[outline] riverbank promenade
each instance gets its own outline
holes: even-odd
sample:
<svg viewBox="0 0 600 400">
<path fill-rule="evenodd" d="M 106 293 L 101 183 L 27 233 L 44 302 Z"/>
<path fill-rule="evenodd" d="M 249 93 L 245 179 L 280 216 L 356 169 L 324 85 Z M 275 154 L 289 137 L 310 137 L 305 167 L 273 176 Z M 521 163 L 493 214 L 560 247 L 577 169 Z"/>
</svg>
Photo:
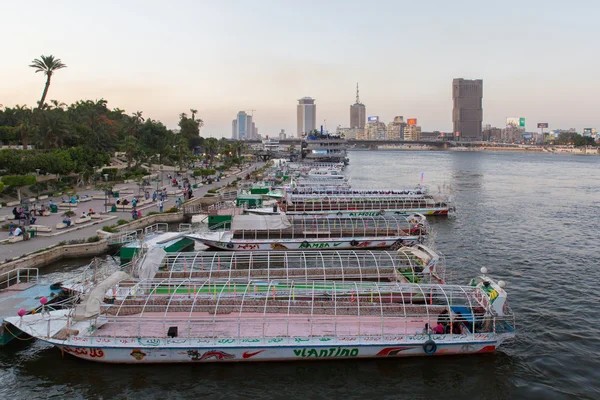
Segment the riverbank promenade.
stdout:
<svg viewBox="0 0 600 400">
<path fill-rule="evenodd" d="M 110 207 L 105 207 L 104 195 L 102 191 L 92 189 L 76 191 L 80 198 L 87 196 L 92 199 L 73 206 L 72 210 L 75 214 L 71 219 L 72 223 L 70 227 L 57 230 L 56 225 L 63 221 L 63 214 L 70 208 L 60 207 L 57 213 L 52 213 L 48 216 L 38 216 L 35 225 L 40 225 L 51 228 L 50 232 L 35 236 L 29 240 L 9 243 L 8 231 L 0 232 L 0 260 L 2 261 L 13 258 L 51 246 L 64 241 L 86 239 L 96 235 L 96 231 L 107 225 L 115 225 L 119 219 L 132 220 L 131 208 L 125 209 L 118 207 L 116 212 L 111 212 Z M 239 171 L 232 171 L 219 181 L 203 185 L 193 190 L 194 199 L 202 197 L 211 189 L 222 187 L 235 180 L 263 166 L 264 162 L 253 163 Z M 113 192 L 119 192 L 119 199 L 126 199 L 130 202 L 139 192 L 139 187 L 134 183 L 123 183 L 115 185 Z M 165 189 L 172 192 L 177 188 L 172 187 L 166 171 L 162 175 L 159 173 L 158 181 L 152 181 L 153 187 L 148 190 L 150 197 L 158 185 L 159 190 Z M 78 225 L 73 222 L 84 213 L 91 209 L 101 217 Z M 183 201 L 183 194 L 170 194 L 165 200 L 163 206 L 163 212 L 176 205 L 179 198 Z M 158 201 L 136 207 L 144 216 L 153 211 L 159 212 Z M 0 217 L 7 217 L 3 224 L 18 223 L 12 216 L 13 207 L 0 208 Z M 47 207 L 50 199 L 55 204 L 60 204 L 63 198 L 66 200 L 68 196 L 59 197 L 51 197 L 37 202 L 38 209 L 44 203 Z M 114 204 L 117 199 L 113 197 L 107 200 Z"/>
</svg>

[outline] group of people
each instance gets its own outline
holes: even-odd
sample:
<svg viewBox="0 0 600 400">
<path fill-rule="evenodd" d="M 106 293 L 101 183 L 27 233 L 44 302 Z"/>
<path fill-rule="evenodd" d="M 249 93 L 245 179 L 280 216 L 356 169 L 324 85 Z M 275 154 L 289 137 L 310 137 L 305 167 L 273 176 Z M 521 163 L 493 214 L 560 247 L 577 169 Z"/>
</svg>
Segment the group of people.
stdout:
<svg viewBox="0 0 600 400">
<path fill-rule="evenodd" d="M 9 227 L 9 237 L 14 236 L 21 236 L 23 235 L 23 231 L 21 227 L 19 226 L 15 226 L 12 222 Z"/>
<path fill-rule="evenodd" d="M 16 220 L 23 221 L 25 225 L 31 224 L 35 224 L 36 220 L 37 220 L 36 216 L 36 212 L 35 207 L 31 212 L 26 204 L 24 207 L 14 207 L 12 211 L 13 217 Z"/>
<path fill-rule="evenodd" d="M 435 327 L 430 327 L 428 323 L 425 324 L 425 328 L 423 333 L 430 334 L 463 334 L 463 325 L 466 321 L 460 312 L 456 312 L 452 321 L 451 321 L 449 312 L 446 308 L 438 317 L 437 323 Z"/>
</svg>

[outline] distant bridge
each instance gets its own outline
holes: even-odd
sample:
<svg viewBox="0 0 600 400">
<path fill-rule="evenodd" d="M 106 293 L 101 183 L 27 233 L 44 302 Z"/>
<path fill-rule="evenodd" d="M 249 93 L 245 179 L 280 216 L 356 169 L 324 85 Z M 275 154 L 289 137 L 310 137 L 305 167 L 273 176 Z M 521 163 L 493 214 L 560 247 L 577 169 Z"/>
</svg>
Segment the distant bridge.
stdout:
<svg viewBox="0 0 600 400">
<path fill-rule="evenodd" d="M 454 145 L 454 142 L 446 141 L 428 141 L 424 140 L 420 141 L 409 141 L 387 140 L 351 140 L 347 141 L 349 148 L 356 147 L 365 147 L 387 145 L 425 145 L 437 147 L 446 147 Z M 303 142 L 299 139 L 284 139 L 278 141 L 282 145 L 289 145 L 294 144 L 298 146 Z M 263 142 L 260 140 L 246 140 L 245 143 L 258 144 Z"/>
</svg>

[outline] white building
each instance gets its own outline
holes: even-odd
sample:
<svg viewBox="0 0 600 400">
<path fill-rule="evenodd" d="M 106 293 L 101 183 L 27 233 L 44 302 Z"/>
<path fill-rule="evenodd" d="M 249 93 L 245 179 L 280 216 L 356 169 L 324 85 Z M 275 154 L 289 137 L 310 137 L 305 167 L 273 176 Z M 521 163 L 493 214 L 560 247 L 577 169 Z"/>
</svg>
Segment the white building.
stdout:
<svg viewBox="0 0 600 400">
<path fill-rule="evenodd" d="M 308 97 L 304 97 L 298 100 L 299 104 L 297 106 L 297 137 L 301 138 L 305 134 L 311 131 L 316 129 L 316 108 L 315 99 Z"/>
</svg>

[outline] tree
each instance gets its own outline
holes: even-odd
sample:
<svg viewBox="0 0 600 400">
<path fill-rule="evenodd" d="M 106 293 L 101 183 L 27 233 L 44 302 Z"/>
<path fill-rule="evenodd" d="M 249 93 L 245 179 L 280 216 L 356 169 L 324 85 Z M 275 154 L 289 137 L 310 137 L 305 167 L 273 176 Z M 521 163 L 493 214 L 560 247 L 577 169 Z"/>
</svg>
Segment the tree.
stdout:
<svg viewBox="0 0 600 400">
<path fill-rule="evenodd" d="M 20 191 L 22 187 L 28 186 L 32 185 L 36 183 L 36 177 L 33 175 L 8 175 L 2 177 L 2 181 L 4 185 L 16 188 L 19 202 L 21 201 L 21 193 Z"/>
<path fill-rule="evenodd" d="M 207 138 L 204 142 L 204 150 L 206 154 L 209 161 L 209 165 L 211 165 L 213 161 L 214 155 L 218 154 L 219 148 L 219 144 L 217 139 L 215 138 Z"/>
<path fill-rule="evenodd" d="M 60 69 L 67 67 L 60 59 L 56 58 L 52 55 L 48 56 L 42 56 L 38 59 L 34 59 L 29 66 L 35 69 L 35 72 L 43 72 L 46 76 L 46 81 L 42 95 L 37 109 L 43 109 L 45 103 L 45 99 L 47 95 L 49 88 L 52 76 L 54 72 Z"/>
</svg>

